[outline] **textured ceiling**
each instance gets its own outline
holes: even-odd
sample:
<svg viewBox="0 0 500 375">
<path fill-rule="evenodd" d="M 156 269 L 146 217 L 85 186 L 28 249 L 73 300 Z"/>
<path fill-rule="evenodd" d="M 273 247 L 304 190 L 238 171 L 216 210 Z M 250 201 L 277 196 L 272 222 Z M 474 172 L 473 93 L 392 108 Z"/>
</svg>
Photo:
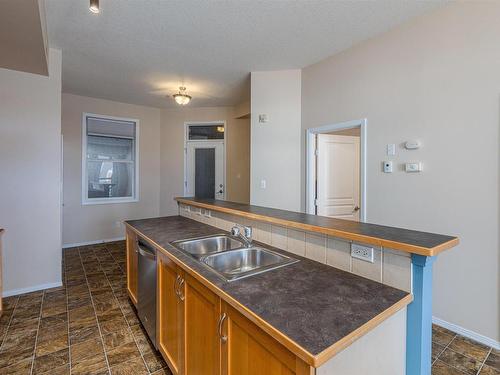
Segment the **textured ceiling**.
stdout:
<svg viewBox="0 0 500 375">
<path fill-rule="evenodd" d="M 101 13 L 97 15 L 88 12 L 88 0 L 46 0 L 46 12 L 50 46 L 63 50 L 63 91 L 71 93 L 157 107 L 176 107 L 172 99 L 164 96 L 174 94 L 180 84 L 184 84 L 193 98 L 191 106 L 215 106 L 235 104 L 249 97 L 249 71 L 300 68 L 309 65 L 387 30 L 413 17 L 442 5 L 444 1 L 387 0 L 369 1 L 327 1 L 311 0 L 289 1 L 223 0 L 219 1 L 193 0 L 101 0 Z"/>
</svg>

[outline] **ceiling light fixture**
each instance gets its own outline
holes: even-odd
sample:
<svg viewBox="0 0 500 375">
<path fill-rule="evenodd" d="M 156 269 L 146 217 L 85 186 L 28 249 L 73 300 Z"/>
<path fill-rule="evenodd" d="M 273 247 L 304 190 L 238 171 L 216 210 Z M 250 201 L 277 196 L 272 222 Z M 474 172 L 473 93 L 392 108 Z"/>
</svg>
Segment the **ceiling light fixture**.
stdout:
<svg viewBox="0 0 500 375">
<path fill-rule="evenodd" d="M 99 0 L 90 0 L 90 4 L 89 9 L 91 12 L 96 14 L 100 12 L 99 4 Z"/>
<path fill-rule="evenodd" d="M 173 95 L 174 100 L 180 105 L 187 105 L 190 101 L 192 97 L 188 95 L 185 93 L 186 89 L 186 87 L 182 86 L 180 87 L 179 88 L 179 93 Z"/>
</svg>

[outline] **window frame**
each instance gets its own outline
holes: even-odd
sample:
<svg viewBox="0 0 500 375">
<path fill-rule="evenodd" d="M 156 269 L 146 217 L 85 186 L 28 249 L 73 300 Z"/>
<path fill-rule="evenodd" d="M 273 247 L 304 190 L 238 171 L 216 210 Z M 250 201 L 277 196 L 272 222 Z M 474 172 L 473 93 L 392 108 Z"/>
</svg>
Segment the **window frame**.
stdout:
<svg viewBox="0 0 500 375">
<path fill-rule="evenodd" d="M 82 179 L 82 196 L 81 205 L 87 205 L 111 204 L 122 203 L 133 203 L 139 201 L 139 154 L 140 124 L 138 119 L 104 115 L 85 112 L 82 115 L 82 155 L 81 153 L 82 165 L 81 173 Z M 134 167 L 134 175 L 132 183 L 133 192 L 131 197 L 115 197 L 93 198 L 88 198 L 88 190 L 87 149 L 87 121 L 88 117 L 106 120 L 130 122 L 135 123 L 134 152 L 134 159 L 133 163 Z"/>
</svg>

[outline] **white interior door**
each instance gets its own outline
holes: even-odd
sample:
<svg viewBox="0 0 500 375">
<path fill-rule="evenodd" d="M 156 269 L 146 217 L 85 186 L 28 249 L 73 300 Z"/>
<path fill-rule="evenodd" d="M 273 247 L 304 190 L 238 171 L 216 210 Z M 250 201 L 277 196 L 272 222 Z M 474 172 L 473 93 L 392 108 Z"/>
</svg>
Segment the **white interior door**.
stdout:
<svg viewBox="0 0 500 375">
<path fill-rule="evenodd" d="M 318 134 L 317 139 L 317 147 L 318 151 L 317 158 L 317 214 L 321 216 L 326 216 L 359 221 L 360 215 L 360 137 L 324 134 Z"/>
<path fill-rule="evenodd" d="M 202 198 L 212 198 L 221 200 L 225 199 L 225 192 L 224 143 L 220 141 L 211 142 L 209 141 L 192 141 L 187 142 L 186 159 L 186 183 L 185 196 L 194 196 Z"/>
</svg>

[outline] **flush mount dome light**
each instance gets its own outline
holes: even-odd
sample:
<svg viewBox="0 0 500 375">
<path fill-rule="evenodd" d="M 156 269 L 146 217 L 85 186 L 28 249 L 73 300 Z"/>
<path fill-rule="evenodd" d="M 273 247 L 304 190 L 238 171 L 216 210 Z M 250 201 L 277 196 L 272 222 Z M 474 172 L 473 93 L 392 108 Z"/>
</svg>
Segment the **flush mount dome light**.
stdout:
<svg viewBox="0 0 500 375">
<path fill-rule="evenodd" d="M 191 98 L 192 97 L 188 95 L 184 92 L 186 91 L 186 87 L 181 86 L 180 88 L 179 86 L 179 93 L 173 95 L 173 97 L 177 103 L 177 104 L 182 105 L 186 105 L 190 102 Z"/>
<path fill-rule="evenodd" d="M 90 0 L 90 4 L 89 9 L 91 12 L 96 14 L 100 12 L 99 4 L 99 0 Z"/>
</svg>

